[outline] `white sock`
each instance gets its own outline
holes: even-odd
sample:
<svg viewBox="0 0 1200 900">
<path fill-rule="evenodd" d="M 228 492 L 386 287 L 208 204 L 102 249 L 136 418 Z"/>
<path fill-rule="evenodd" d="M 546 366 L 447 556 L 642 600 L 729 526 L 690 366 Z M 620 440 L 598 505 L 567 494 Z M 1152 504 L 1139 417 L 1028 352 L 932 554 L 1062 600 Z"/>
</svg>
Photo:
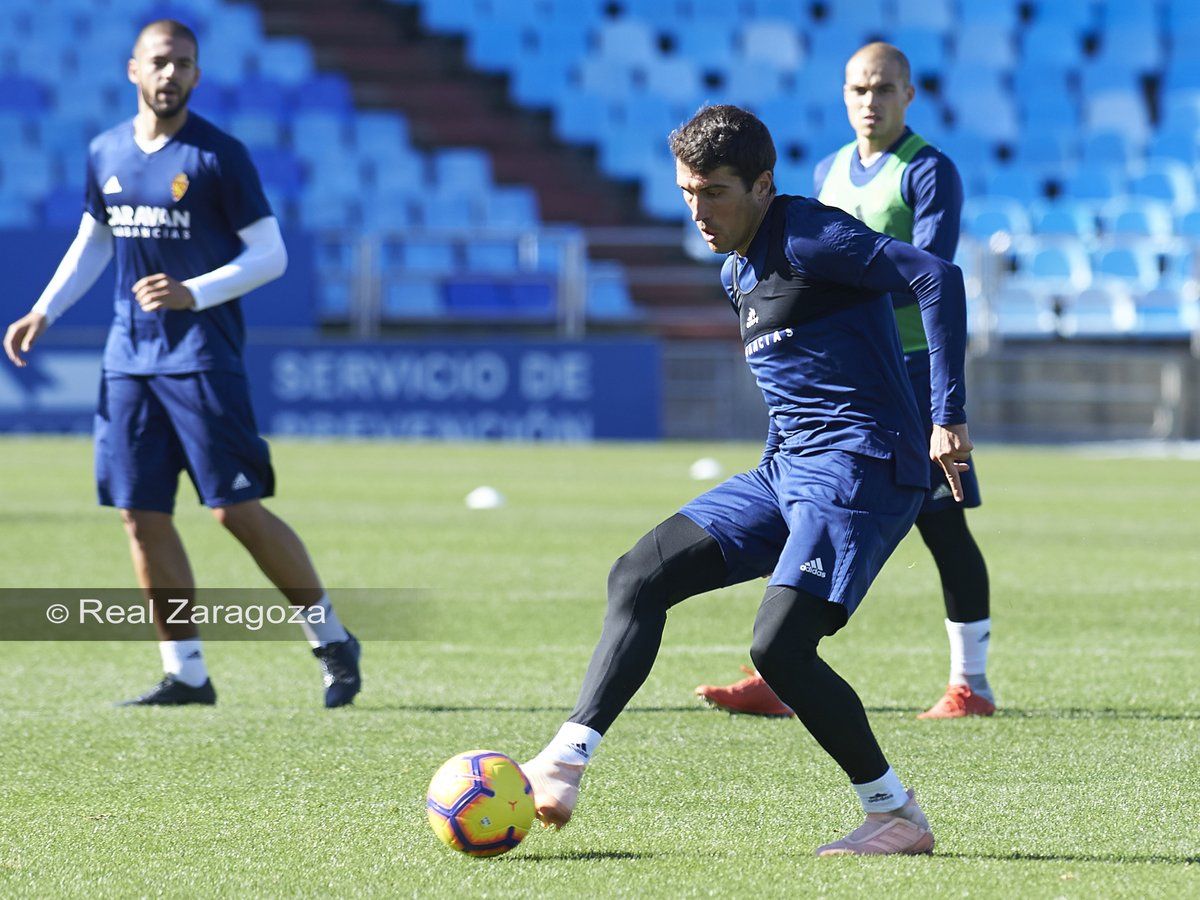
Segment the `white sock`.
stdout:
<svg viewBox="0 0 1200 900">
<path fill-rule="evenodd" d="M 893 768 L 889 767 L 879 779 L 863 784 L 851 784 L 866 813 L 890 812 L 899 809 L 908 802 L 907 792 Z"/>
<path fill-rule="evenodd" d="M 950 665 L 949 684 L 965 685 L 969 683 L 968 676 L 979 676 L 986 675 L 987 661 L 991 627 L 990 617 L 975 622 L 965 623 L 957 623 L 947 619 L 945 623 L 950 647 Z"/>
<path fill-rule="evenodd" d="M 349 635 L 332 608 L 328 595 L 324 594 L 319 601 L 303 611 L 306 621 L 300 625 L 311 647 L 316 648 L 347 640 Z"/>
<path fill-rule="evenodd" d="M 556 735 L 534 759 L 547 759 L 575 765 L 586 765 L 594 755 L 603 736 L 589 727 L 574 722 L 565 722 Z"/>
<path fill-rule="evenodd" d="M 175 641 L 165 641 L 158 643 L 164 672 L 173 676 L 177 680 L 191 687 L 200 687 L 209 679 L 201 648 L 201 642 L 198 638 Z"/>
</svg>

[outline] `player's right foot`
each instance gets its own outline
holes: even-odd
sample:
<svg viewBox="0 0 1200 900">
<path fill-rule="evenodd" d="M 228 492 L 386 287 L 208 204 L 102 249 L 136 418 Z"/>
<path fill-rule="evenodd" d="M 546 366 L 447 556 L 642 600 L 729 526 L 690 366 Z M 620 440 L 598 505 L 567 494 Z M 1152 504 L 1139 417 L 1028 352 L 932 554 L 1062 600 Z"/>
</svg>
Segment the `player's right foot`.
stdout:
<svg viewBox="0 0 1200 900">
<path fill-rule="evenodd" d="M 336 708 L 350 704 L 361 689 L 362 680 L 359 665 L 361 654 L 361 646 L 358 640 L 347 632 L 348 639 L 312 649 L 313 655 L 322 663 L 324 690 L 324 704 L 326 708 Z"/>
<path fill-rule="evenodd" d="M 917 716 L 918 719 L 943 719 L 973 716 L 992 716 L 996 710 L 995 703 L 981 695 L 974 692 L 966 685 L 949 685 L 944 695 L 933 707 Z"/>
<path fill-rule="evenodd" d="M 744 714 L 779 717 L 790 717 L 796 714 L 779 698 L 762 677 L 755 670 L 743 665 L 741 670 L 749 676 L 728 686 L 699 685 L 695 690 L 695 694 L 714 706 L 731 712 Z"/>
<path fill-rule="evenodd" d="M 210 678 L 201 685 L 194 687 L 176 679 L 168 673 L 160 683 L 148 692 L 136 698 L 118 703 L 118 706 L 146 705 L 151 706 L 172 706 L 196 704 L 207 705 L 214 705 L 216 701 L 216 693 Z"/>
<path fill-rule="evenodd" d="M 816 856 L 853 855 L 891 855 L 895 854 L 914 855 L 931 853 L 935 842 L 927 819 L 910 789 L 908 802 L 898 810 L 885 813 L 868 813 L 864 823 L 844 838 L 818 848 Z"/>
<path fill-rule="evenodd" d="M 531 784 L 536 816 L 544 827 L 562 828 L 570 819 L 578 799 L 579 787 L 585 766 L 536 758 L 520 766 Z"/>
</svg>

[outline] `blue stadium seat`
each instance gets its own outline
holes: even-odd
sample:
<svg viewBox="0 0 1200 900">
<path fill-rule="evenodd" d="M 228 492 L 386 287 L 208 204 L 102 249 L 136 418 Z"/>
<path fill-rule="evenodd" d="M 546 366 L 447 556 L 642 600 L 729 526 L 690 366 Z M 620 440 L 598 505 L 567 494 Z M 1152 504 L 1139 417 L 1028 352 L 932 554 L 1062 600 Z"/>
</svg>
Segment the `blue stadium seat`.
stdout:
<svg viewBox="0 0 1200 900">
<path fill-rule="evenodd" d="M 1113 198 L 1102 206 L 1100 218 L 1105 233 L 1113 236 L 1167 238 L 1173 233 L 1174 223 L 1170 205 L 1165 202 L 1151 199 L 1124 196 Z"/>
<path fill-rule="evenodd" d="M 1197 196 L 1195 181 L 1189 166 L 1177 160 L 1167 159 L 1156 159 L 1146 161 L 1134 169 L 1127 186 L 1129 193 L 1135 196 L 1161 200 L 1170 204 L 1175 212 L 1184 212 L 1196 206 Z"/>
<path fill-rule="evenodd" d="M 1143 145 L 1150 135 L 1150 127 L 1147 107 L 1140 91 L 1131 88 L 1124 90 L 1110 90 L 1084 98 L 1084 120 L 1087 127 L 1094 132 L 1110 129 L 1124 133 L 1134 144 Z"/>
<path fill-rule="evenodd" d="M 1071 133 L 1040 131 L 1026 131 L 1020 136 L 1015 155 L 1015 163 L 1033 168 L 1040 171 L 1048 169 L 1058 171 L 1067 163 L 1074 160 L 1078 156 L 1077 145 Z"/>
<path fill-rule="evenodd" d="M 23 146 L 32 147 L 38 145 L 38 130 L 36 126 L 37 118 L 27 113 L 6 111 L 0 111 L 0 146 L 7 148 L 15 146 Z"/>
<path fill-rule="evenodd" d="M 258 73 L 264 77 L 292 88 L 302 85 L 315 75 L 315 65 L 311 51 L 307 42 L 296 38 L 271 38 L 260 48 L 256 58 Z"/>
<path fill-rule="evenodd" d="M 356 113 L 353 124 L 353 133 L 355 145 L 360 152 L 370 155 L 376 155 L 376 148 L 407 147 L 410 141 L 407 122 L 403 116 L 394 112 L 372 110 Z"/>
<path fill-rule="evenodd" d="M 992 2 L 980 3 L 965 2 L 960 4 L 959 13 L 959 25 L 964 29 L 980 26 L 990 29 L 993 34 L 1006 32 L 1011 33 L 1017 28 L 1019 16 L 1018 8 L 1020 4 L 1019 0 L 992 0 Z"/>
<path fill-rule="evenodd" d="M 1098 23 L 1098 10 L 1094 0 L 1035 0 L 1034 7 L 1035 22 L 1051 24 L 1067 28 L 1077 35 L 1092 28 Z"/>
<path fill-rule="evenodd" d="M 10 147 L 0 158 L 0 191 L 8 195 L 20 197 L 29 200 L 37 200 L 45 196 L 54 188 L 56 180 L 52 165 L 46 155 L 35 151 L 17 151 Z"/>
<path fill-rule="evenodd" d="M 1168 129 L 1161 127 L 1152 137 L 1146 149 L 1147 162 L 1159 159 L 1169 159 L 1176 160 L 1191 168 L 1200 162 L 1200 146 L 1197 142 L 1197 130 L 1193 128 Z"/>
<path fill-rule="evenodd" d="M 511 274 L 520 271 L 520 260 L 517 242 L 513 239 L 474 238 L 464 243 L 465 258 L 465 267 L 467 271 L 497 274 Z"/>
<path fill-rule="evenodd" d="M 406 278 L 386 281 L 383 290 L 381 313 L 384 321 L 393 322 L 411 319 L 439 317 L 444 312 L 444 300 L 440 279 L 404 277 Z"/>
<path fill-rule="evenodd" d="M 1128 293 L 1117 288 L 1103 288 L 1097 287 L 1082 291 L 1077 295 L 1065 298 L 1065 305 L 1059 320 L 1063 336 L 1099 338 L 1124 336 L 1133 329 L 1136 319 L 1136 314 L 1132 298 Z"/>
<path fill-rule="evenodd" d="M 229 122 L 229 131 L 239 140 L 249 147 L 258 146 L 276 147 L 283 143 L 283 126 L 279 120 L 268 116 L 245 112 L 233 114 Z"/>
<path fill-rule="evenodd" d="M 292 92 L 292 103 L 295 109 L 301 111 L 312 111 L 321 110 L 333 112 L 348 113 L 353 109 L 353 99 L 350 87 L 345 78 L 339 74 L 325 73 L 315 75 L 299 86 Z"/>
<path fill-rule="evenodd" d="M 1036 207 L 1033 214 L 1033 233 L 1043 237 L 1055 236 L 1089 240 L 1095 237 L 1097 228 L 1095 211 L 1089 204 L 1071 200 L 1062 200 L 1040 204 Z"/>
<path fill-rule="evenodd" d="M 42 205 L 42 222 L 45 226 L 53 228 L 78 228 L 83 212 L 83 192 L 76 190 L 69 190 L 61 188 L 53 191 L 44 198 Z"/>
<path fill-rule="evenodd" d="M 681 56 L 695 60 L 707 68 L 726 68 L 733 62 L 734 48 L 732 36 L 728 30 L 722 29 L 697 28 L 676 23 L 677 27 L 669 31 L 675 45 L 675 52 Z"/>
<path fill-rule="evenodd" d="M 473 148 L 455 148 L 435 152 L 432 157 L 432 172 L 435 183 L 439 189 L 452 189 L 458 191 L 484 191 L 492 184 L 491 165 L 490 157 L 483 151 Z"/>
<path fill-rule="evenodd" d="M 985 239 L 998 232 L 1003 232 L 1013 235 L 1021 235 L 1030 233 L 1030 220 L 1024 204 L 1013 199 L 997 196 L 971 197 L 964 205 L 962 220 L 963 229 L 966 234 Z"/>
<path fill-rule="evenodd" d="M 507 229 L 528 229 L 536 227 L 539 221 L 538 198 L 530 187 L 507 186 L 494 188 L 486 193 L 483 199 L 483 224 L 490 228 Z"/>
<path fill-rule="evenodd" d="M 1159 286 L 1182 288 L 1189 284 L 1196 285 L 1200 276 L 1200 258 L 1190 241 L 1178 246 L 1174 246 L 1159 255 L 1162 271 L 1158 282 Z"/>
<path fill-rule="evenodd" d="M 786 20 L 765 18 L 746 21 L 738 31 L 736 40 L 743 59 L 757 64 L 772 66 L 783 71 L 796 71 L 804 62 L 804 50 L 797 24 Z"/>
<path fill-rule="evenodd" d="M 361 219 L 357 202 L 353 200 L 312 191 L 306 191 L 299 196 L 297 204 L 298 219 L 304 228 L 319 232 L 339 232 L 358 227 Z"/>
<path fill-rule="evenodd" d="M 554 100 L 554 131 L 556 136 L 563 141 L 582 144 L 595 144 L 612 125 L 612 110 L 617 102 L 610 98 L 598 96 L 588 91 L 577 88 L 568 88 Z"/>
<path fill-rule="evenodd" d="M 1190 297 L 1175 289 L 1159 288 L 1134 297 L 1136 319 L 1133 332 L 1142 337 L 1175 338 L 1185 337 L 1200 328 L 1200 317 L 1194 295 Z"/>
<path fill-rule="evenodd" d="M 1077 200 L 1100 201 L 1107 201 L 1121 192 L 1124 170 L 1123 166 L 1083 163 L 1067 176 L 1062 186 L 1064 195 Z"/>
<path fill-rule="evenodd" d="M 1021 255 L 1019 276 L 1021 280 L 1040 283 L 1044 289 L 1066 293 L 1082 290 L 1090 285 L 1092 278 L 1090 262 L 1082 247 L 1076 244 L 1042 243 Z"/>
<path fill-rule="evenodd" d="M 657 37 L 654 28 L 645 22 L 633 19 L 606 21 L 596 30 L 595 35 L 598 50 L 597 57 L 609 63 L 643 63 L 659 55 Z"/>
<path fill-rule="evenodd" d="M 722 102 L 728 102 L 743 106 L 770 102 L 785 95 L 785 83 L 783 74 L 774 67 L 751 62 L 734 64 L 722 72 L 722 85 L 718 92 Z"/>
<path fill-rule="evenodd" d="M 1082 150 L 1081 163 L 1086 166 L 1107 166 L 1125 168 L 1139 152 L 1138 147 L 1122 130 L 1110 129 L 1090 133 L 1085 136 Z"/>
<path fill-rule="evenodd" d="M 1007 197 L 1026 203 L 1045 198 L 1044 179 L 1027 169 L 1016 167 L 993 169 L 985 178 L 985 191 L 989 196 Z"/>
<path fill-rule="evenodd" d="M 361 209 L 361 221 L 363 229 L 372 232 L 406 232 L 418 222 L 411 203 L 412 193 L 397 193 L 375 190 L 363 203 Z"/>
<path fill-rule="evenodd" d="M 264 185 L 269 186 L 287 196 L 296 196 L 299 192 L 304 180 L 304 173 L 300 162 L 290 150 L 285 149 L 259 146 L 250 148 L 250 152 Z"/>
<path fill-rule="evenodd" d="M 1177 222 L 1176 231 L 1180 236 L 1196 240 L 1200 239 L 1200 209 L 1193 209 L 1179 217 Z"/>
<path fill-rule="evenodd" d="M 1042 292 L 1029 287 L 1006 286 L 990 298 L 991 325 L 998 334 L 1004 337 L 1023 339 L 1038 338 L 1050 338 L 1056 335 L 1056 325 L 1051 299 Z"/>
<path fill-rule="evenodd" d="M 572 19 L 543 19 L 534 23 L 530 34 L 533 44 L 533 53 L 539 57 L 570 63 L 583 57 L 590 49 L 591 32 L 589 26 L 583 20 Z M 521 63 L 522 67 L 528 64 L 526 59 L 522 58 Z"/>
<path fill-rule="evenodd" d="M 527 23 L 519 21 L 488 20 L 479 23 L 479 27 L 472 29 L 468 42 L 467 58 L 473 68 L 490 73 L 507 73 L 518 66 L 523 55 L 529 52 L 536 44 L 535 32 Z"/>
<path fill-rule="evenodd" d="M 256 77 L 248 78 L 241 83 L 239 90 L 230 93 L 234 110 L 240 112 L 249 112 L 284 119 L 291 110 L 291 93 L 285 86 L 270 80 Z"/>
<path fill-rule="evenodd" d="M 586 314 L 589 319 L 604 320 L 627 320 L 637 317 L 637 312 L 630 297 L 623 267 L 609 262 L 593 262 L 588 265 L 586 285 Z"/>
<path fill-rule="evenodd" d="M 424 158 L 403 144 L 387 154 L 365 155 L 360 153 L 359 158 L 364 159 L 367 175 L 375 191 L 381 194 L 413 198 L 427 190 L 427 169 Z"/>
<path fill-rule="evenodd" d="M 947 101 L 952 110 L 955 127 L 965 132 L 997 141 L 1014 141 L 1020 131 L 1015 106 L 1009 94 L 999 88 L 952 94 Z"/>
<path fill-rule="evenodd" d="M 703 84 L 700 71 L 691 59 L 673 57 L 671 58 L 654 58 L 647 62 L 643 69 L 645 88 L 657 97 L 686 102 L 690 105 L 697 105 L 703 89 Z"/>
<path fill-rule="evenodd" d="M 310 161 L 328 158 L 335 159 L 345 155 L 349 146 L 350 119 L 342 115 L 326 111 L 308 111 L 295 114 L 290 123 L 290 144 L 297 157 Z"/>
<path fill-rule="evenodd" d="M 954 58 L 961 63 L 972 63 L 987 69 L 1000 70 L 1010 70 L 1016 63 L 1015 43 L 1012 36 L 1013 26 L 985 20 L 966 23 L 952 33 L 955 47 Z M 966 4 L 964 11 L 968 8 L 1008 10 L 1011 15 L 1012 8 L 1002 3 Z M 906 44 L 899 45 L 907 51 Z"/>
<path fill-rule="evenodd" d="M 953 6 L 950 0 L 895 0 L 895 9 L 896 21 L 902 25 L 920 27 L 942 31 L 947 31 L 955 24 L 957 17 Z"/>
<path fill-rule="evenodd" d="M 1132 290 L 1149 290 L 1159 282 L 1159 274 L 1156 257 L 1149 248 L 1137 245 L 1120 245 L 1098 252 L 1093 260 L 1092 269 L 1095 282 L 1120 285 Z"/>
<path fill-rule="evenodd" d="M 1022 33 L 1021 54 L 1024 65 L 1048 63 L 1056 68 L 1079 65 L 1083 57 L 1083 38 L 1081 29 L 1072 23 L 1047 17 L 1040 18 Z M 1042 8 L 1048 11 L 1059 5 L 1052 0 Z"/>
<path fill-rule="evenodd" d="M 478 205 L 474 191 L 463 192 L 450 185 L 445 192 L 424 193 L 415 198 L 421 221 L 425 228 L 433 230 L 448 231 L 461 231 L 475 227 L 478 220 Z"/>
<path fill-rule="evenodd" d="M 889 33 L 893 43 L 901 48 L 909 59 L 914 79 L 940 74 L 946 63 L 948 50 L 946 33 L 944 29 L 905 23 L 901 19 L 901 25 Z M 1004 42 L 996 40 L 997 45 Z"/>
<path fill-rule="evenodd" d="M 457 258 L 453 241 L 428 238 L 412 238 L 404 241 L 400 246 L 400 257 L 404 269 L 415 272 L 434 273 L 446 273 L 454 271 L 457 265 Z"/>
</svg>

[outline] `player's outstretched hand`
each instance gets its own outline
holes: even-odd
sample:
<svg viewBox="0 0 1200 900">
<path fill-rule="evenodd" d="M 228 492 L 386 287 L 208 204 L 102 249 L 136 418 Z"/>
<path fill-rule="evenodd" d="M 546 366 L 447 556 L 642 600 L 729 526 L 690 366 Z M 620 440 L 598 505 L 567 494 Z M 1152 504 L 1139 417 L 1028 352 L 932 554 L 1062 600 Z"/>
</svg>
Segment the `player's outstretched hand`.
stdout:
<svg viewBox="0 0 1200 900">
<path fill-rule="evenodd" d="M 156 273 L 141 278 L 133 286 L 133 293 L 140 307 L 148 313 L 161 309 L 180 310 L 193 308 L 195 302 L 192 293 L 179 281 L 163 273 Z"/>
<path fill-rule="evenodd" d="M 4 351 L 13 364 L 19 367 L 24 367 L 28 364 L 21 354 L 28 354 L 35 343 L 48 326 L 45 315 L 38 312 L 31 312 L 9 325 L 4 338 Z"/>
<path fill-rule="evenodd" d="M 968 434 L 968 426 L 964 423 L 955 425 L 940 425 L 934 424 L 930 443 L 930 458 L 938 463 L 944 471 L 956 502 L 962 502 L 964 498 L 961 482 L 960 473 L 969 470 L 968 460 L 973 446 Z"/>
</svg>

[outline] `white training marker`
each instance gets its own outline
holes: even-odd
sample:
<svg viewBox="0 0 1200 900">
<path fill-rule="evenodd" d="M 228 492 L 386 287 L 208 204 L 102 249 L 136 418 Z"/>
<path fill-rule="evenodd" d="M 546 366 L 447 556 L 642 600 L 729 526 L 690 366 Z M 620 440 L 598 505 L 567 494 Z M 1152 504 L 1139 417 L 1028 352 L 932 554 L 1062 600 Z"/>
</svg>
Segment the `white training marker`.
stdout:
<svg viewBox="0 0 1200 900">
<path fill-rule="evenodd" d="M 697 460 L 690 466 L 689 472 L 691 479 L 699 481 L 704 481 L 717 480 L 722 476 L 723 472 L 722 466 L 716 459 L 709 457 L 705 457 Z"/>
<path fill-rule="evenodd" d="M 503 495 L 493 487 L 484 485 L 473 490 L 466 496 L 465 501 L 467 508 L 474 510 L 494 509 L 504 506 L 506 501 Z"/>
</svg>

